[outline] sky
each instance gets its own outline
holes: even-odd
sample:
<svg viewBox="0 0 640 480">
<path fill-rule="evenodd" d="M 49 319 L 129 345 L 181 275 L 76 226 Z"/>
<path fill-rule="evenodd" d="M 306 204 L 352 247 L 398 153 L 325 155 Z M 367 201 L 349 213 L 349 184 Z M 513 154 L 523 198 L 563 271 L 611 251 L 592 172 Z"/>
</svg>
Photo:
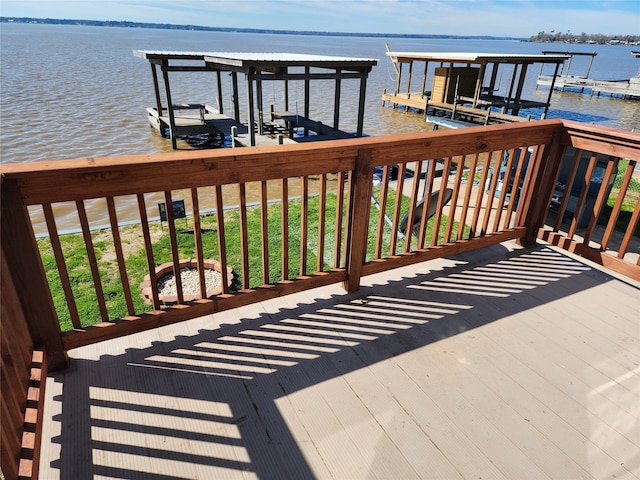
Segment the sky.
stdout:
<svg viewBox="0 0 640 480">
<path fill-rule="evenodd" d="M 614 35 L 640 35 L 640 0 L 0 0 L 0 12 L 1 16 L 147 22 L 222 27 L 309 31 L 366 33 L 481 35 L 527 38 L 543 31 Z"/>
</svg>

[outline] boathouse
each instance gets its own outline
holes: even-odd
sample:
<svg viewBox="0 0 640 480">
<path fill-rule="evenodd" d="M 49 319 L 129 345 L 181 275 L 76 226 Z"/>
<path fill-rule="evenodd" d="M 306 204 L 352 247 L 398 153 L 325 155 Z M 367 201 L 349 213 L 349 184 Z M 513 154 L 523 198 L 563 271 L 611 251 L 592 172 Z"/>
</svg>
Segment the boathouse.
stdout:
<svg viewBox="0 0 640 480">
<path fill-rule="evenodd" d="M 175 150 L 177 137 L 204 134 L 230 138 L 234 146 L 251 146 L 290 142 L 356 137 L 362 137 L 367 77 L 377 60 L 371 59 L 289 53 L 230 53 L 208 52 L 170 52 L 135 50 L 134 55 L 148 60 L 151 66 L 155 92 L 156 106 L 147 109 L 150 123 L 162 136 L 171 138 Z M 217 88 L 217 108 L 204 103 L 174 104 L 172 98 L 169 72 L 201 72 L 215 73 Z M 312 89 L 312 81 L 334 80 L 333 121 L 330 125 L 310 119 L 310 93 Z M 342 80 L 359 80 L 359 95 L 355 134 L 340 130 L 340 105 Z M 284 105 L 282 111 L 276 111 L 273 105 L 265 112 L 263 84 L 268 81 L 277 81 L 282 85 Z M 304 97 L 302 112 L 290 105 L 290 83 L 294 81 L 303 83 Z M 232 79 L 230 86 L 233 110 L 230 115 L 225 113 L 223 105 L 224 95 L 222 73 L 230 74 Z M 241 120 L 241 99 L 238 74 L 244 74 L 246 96 L 244 105 L 247 110 L 246 121 Z M 164 98 L 161 90 L 161 82 L 164 86 Z"/>
<path fill-rule="evenodd" d="M 562 55 L 534 55 L 479 53 L 433 52 L 395 52 L 389 51 L 385 54 L 391 59 L 396 73 L 395 92 L 384 91 L 382 95 L 383 105 L 388 102 L 395 107 L 404 106 L 406 110 L 413 108 L 426 113 L 430 122 L 462 121 L 480 124 L 509 123 L 529 120 L 531 113 L 526 117 L 520 116 L 521 110 L 540 111 L 539 118 L 545 118 L 550 104 L 551 90 L 545 101 L 524 99 L 523 91 L 529 66 L 536 64 L 552 64 L 555 68 L 554 78 L 568 56 Z M 412 82 L 419 64 L 423 66 L 420 88 L 416 90 Z M 509 79 L 508 83 L 501 81 L 504 74 Z M 426 85 L 429 78 L 432 82 L 430 86 Z"/>
</svg>

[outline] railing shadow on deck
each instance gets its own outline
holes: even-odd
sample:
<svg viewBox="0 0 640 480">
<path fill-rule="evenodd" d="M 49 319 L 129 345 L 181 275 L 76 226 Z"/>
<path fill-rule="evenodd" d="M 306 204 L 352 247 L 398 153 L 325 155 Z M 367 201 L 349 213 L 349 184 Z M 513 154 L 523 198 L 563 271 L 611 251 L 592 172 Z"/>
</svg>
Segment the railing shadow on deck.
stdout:
<svg viewBox="0 0 640 480">
<path fill-rule="evenodd" d="M 530 308 L 531 298 L 521 299 L 523 292 L 532 293 L 538 306 L 602 283 L 592 269 L 544 246 L 500 254 L 501 261 L 469 263 L 457 259 L 443 269 L 379 284 L 366 285 L 357 293 L 324 298 L 243 317 L 239 322 L 154 342 L 146 348 L 126 348 L 122 353 L 104 354 L 94 360 L 72 360 L 71 368 L 54 376 L 54 413 L 60 435 L 52 440 L 60 445 L 60 457 L 49 464 L 63 478 L 77 478 L 95 475 L 132 479 L 173 480 L 211 475 L 217 467 L 254 474 L 259 478 L 316 478 L 290 426 L 282 416 L 277 400 L 315 385 L 516 314 Z M 385 389 L 384 381 L 372 378 L 380 389 Z M 303 403 L 290 408 L 305 408 Z"/>
</svg>

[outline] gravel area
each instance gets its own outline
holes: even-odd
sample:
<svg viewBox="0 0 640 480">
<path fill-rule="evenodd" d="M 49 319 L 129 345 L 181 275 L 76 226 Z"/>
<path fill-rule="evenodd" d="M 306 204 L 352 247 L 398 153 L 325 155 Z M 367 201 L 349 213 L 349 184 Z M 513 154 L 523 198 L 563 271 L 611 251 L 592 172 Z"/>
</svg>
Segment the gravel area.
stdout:
<svg viewBox="0 0 640 480">
<path fill-rule="evenodd" d="M 180 273 L 180 277 L 182 282 L 183 295 L 198 295 L 200 291 L 198 270 L 194 268 L 183 268 Z M 158 285 L 159 295 L 170 296 L 177 296 L 176 280 L 173 273 L 169 273 L 158 279 Z M 206 290 L 210 290 L 221 284 L 221 274 L 213 269 L 205 269 Z"/>
</svg>

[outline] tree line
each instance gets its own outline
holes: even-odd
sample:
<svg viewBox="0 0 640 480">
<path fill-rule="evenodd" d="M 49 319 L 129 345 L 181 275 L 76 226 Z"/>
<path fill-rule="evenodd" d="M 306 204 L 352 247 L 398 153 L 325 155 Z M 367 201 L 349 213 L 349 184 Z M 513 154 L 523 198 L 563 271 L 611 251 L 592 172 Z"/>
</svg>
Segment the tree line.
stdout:
<svg viewBox="0 0 640 480">
<path fill-rule="evenodd" d="M 535 35 L 530 37 L 529 42 L 556 43 L 580 43 L 603 44 L 640 44 L 640 36 L 636 35 L 619 35 L 589 34 L 583 32 L 579 34 L 573 34 L 569 31 L 565 33 L 553 31 L 548 32 L 542 31 Z"/>
</svg>

